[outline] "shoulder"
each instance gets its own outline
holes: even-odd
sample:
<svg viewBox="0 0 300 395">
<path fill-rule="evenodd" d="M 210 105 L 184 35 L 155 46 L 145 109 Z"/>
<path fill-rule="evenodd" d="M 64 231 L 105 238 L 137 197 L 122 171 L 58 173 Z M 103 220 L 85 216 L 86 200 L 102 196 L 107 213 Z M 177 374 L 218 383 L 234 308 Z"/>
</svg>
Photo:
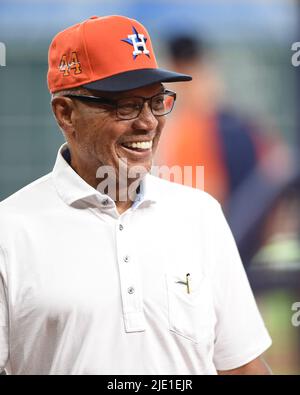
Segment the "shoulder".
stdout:
<svg viewBox="0 0 300 395">
<path fill-rule="evenodd" d="M 7 198 L 0 202 L 0 236 L 2 230 L 6 232 L 7 230 L 17 226 L 20 223 L 24 223 L 28 217 L 40 210 L 47 204 L 53 195 L 54 186 L 52 182 L 51 172 L 24 187 Z"/>
<path fill-rule="evenodd" d="M 26 206 L 30 206 L 30 204 L 35 203 L 35 201 L 39 196 L 45 192 L 51 182 L 51 173 L 50 173 L 38 179 L 27 185 L 0 202 L 0 215 L 7 210 L 12 209 L 16 210 L 25 208 Z"/>
</svg>

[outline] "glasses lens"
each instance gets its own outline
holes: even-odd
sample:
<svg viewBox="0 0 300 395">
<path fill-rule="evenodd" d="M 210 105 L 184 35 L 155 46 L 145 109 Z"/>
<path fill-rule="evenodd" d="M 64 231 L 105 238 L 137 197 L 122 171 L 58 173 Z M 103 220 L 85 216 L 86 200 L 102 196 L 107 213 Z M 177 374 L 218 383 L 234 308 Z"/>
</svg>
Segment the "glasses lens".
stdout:
<svg viewBox="0 0 300 395">
<path fill-rule="evenodd" d="M 134 118 L 138 116 L 141 108 L 143 106 L 143 102 L 141 99 L 135 98 L 131 98 L 129 99 L 119 100 L 118 103 L 117 110 L 117 114 L 120 118 L 125 119 L 129 119 Z"/>
<path fill-rule="evenodd" d="M 121 99 L 117 101 L 117 114 L 118 118 L 122 119 L 127 120 L 133 119 L 139 116 L 144 104 L 144 98 L 133 97 L 131 98 L 127 98 Z M 151 108 L 153 115 L 158 116 L 165 115 L 172 111 L 174 105 L 175 99 L 175 94 L 169 93 L 162 93 L 157 95 L 153 97 L 150 101 Z"/>
<path fill-rule="evenodd" d="M 153 114 L 159 116 L 168 114 L 172 109 L 174 104 L 174 97 L 166 93 L 163 93 L 152 98 L 152 110 Z"/>
</svg>

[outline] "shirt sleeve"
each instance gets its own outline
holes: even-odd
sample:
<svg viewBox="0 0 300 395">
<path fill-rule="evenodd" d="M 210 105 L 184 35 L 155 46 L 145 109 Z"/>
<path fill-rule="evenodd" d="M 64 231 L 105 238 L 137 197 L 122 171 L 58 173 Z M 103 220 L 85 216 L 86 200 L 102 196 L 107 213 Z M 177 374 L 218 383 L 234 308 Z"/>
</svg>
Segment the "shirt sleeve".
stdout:
<svg viewBox="0 0 300 395">
<path fill-rule="evenodd" d="M 250 362 L 259 356 L 270 346 L 272 342 L 258 309 L 241 260 L 239 254 L 235 241 L 221 209 L 219 204 L 214 217 L 213 228 L 212 247 L 215 252 L 215 264 L 212 277 L 214 292 L 214 301 L 217 320 L 216 324 L 215 333 L 214 364 L 217 370 L 228 370 L 240 367 Z"/>
<path fill-rule="evenodd" d="M 0 247 L 0 372 L 3 371 L 8 361 L 8 349 L 9 351 L 8 342 L 8 314 L 6 294 L 7 294 L 6 289 L 5 281 L 4 264 L 4 256 L 3 252 Z"/>
</svg>

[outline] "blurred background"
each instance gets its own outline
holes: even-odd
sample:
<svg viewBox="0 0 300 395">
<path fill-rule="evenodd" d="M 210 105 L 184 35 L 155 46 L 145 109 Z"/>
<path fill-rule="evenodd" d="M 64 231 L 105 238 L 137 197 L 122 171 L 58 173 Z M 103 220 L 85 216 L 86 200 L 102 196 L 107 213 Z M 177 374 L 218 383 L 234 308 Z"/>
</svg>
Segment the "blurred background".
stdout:
<svg viewBox="0 0 300 395">
<path fill-rule="evenodd" d="M 150 31 L 160 66 L 169 67 L 193 75 L 194 82 L 171 87 L 178 93 L 176 108 L 170 116 L 156 159 L 156 164 L 205 166 L 205 189 L 220 201 L 235 237 L 262 314 L 273 339 L 273 345 L 267 353 L 267 360 L 276 374 L 300 374 L 300 328 L 292 325 L 293 303 L 300 301 L 300 119 L 298 114 L 300 81 L 299 68 L 291 66 L 292 44 L 300 40 L 299 17 L 300 2 L 293 0 L 225 0 L 221 1 L 179 0 L 108 0 L 45 0 L 0 0 L 0 41 L 6 45 L 6 66 L 0 69 L 0 201 L 30 182 L 52 170 L 58 148 L 64 141 L 50 112 L 50 98 L 46 83 L 48 47 L 53 36 L 60 30 L 94 15 L 122 14 L 140 20 Z"/>
</svg>

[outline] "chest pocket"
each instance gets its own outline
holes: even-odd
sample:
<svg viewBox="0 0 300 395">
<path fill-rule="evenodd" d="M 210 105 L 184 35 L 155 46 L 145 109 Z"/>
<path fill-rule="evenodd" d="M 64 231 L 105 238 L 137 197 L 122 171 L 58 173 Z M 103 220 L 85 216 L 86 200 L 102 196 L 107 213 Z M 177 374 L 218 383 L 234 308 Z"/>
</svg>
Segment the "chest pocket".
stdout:
<svg viewBox="0 0 300 395">
<path fill-rule="evenodd" d="M 210 284 L 208 278 L 204 276 L 198 280 L 189 276 L 189 294 L 187 289 L 186 279 L 178 276 L 167 274 L 166 277 L 167 287 L 168 303 L 169 329 L 173 332 L 186 338 L 196 343 L 207 342 L 213 342 L 214 338 L 214 314 L 211 290 Z"/>
</svg>

